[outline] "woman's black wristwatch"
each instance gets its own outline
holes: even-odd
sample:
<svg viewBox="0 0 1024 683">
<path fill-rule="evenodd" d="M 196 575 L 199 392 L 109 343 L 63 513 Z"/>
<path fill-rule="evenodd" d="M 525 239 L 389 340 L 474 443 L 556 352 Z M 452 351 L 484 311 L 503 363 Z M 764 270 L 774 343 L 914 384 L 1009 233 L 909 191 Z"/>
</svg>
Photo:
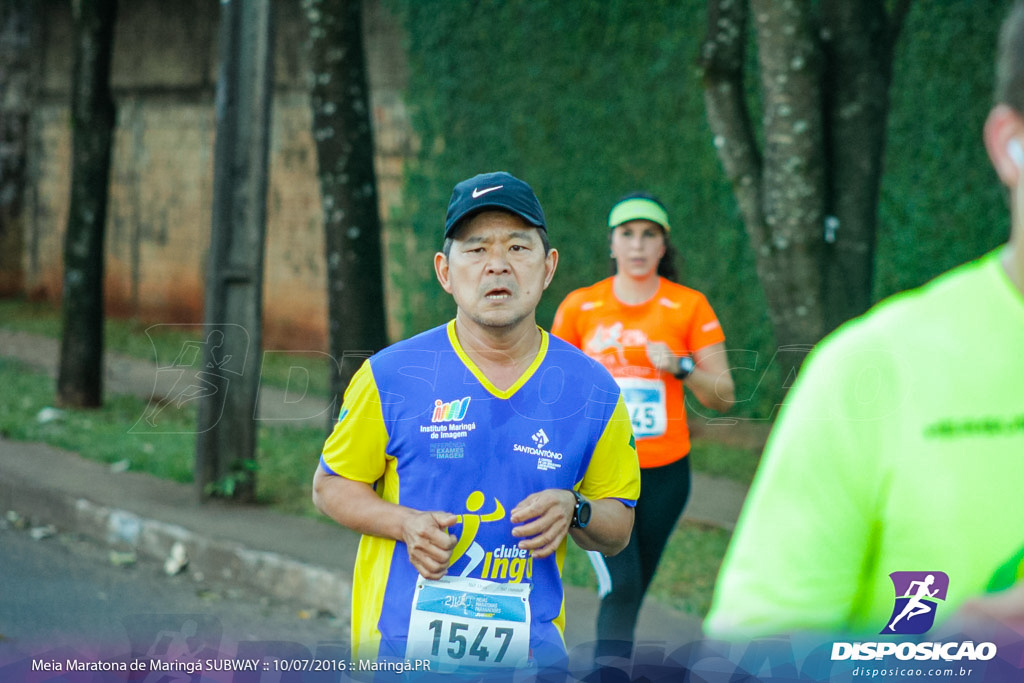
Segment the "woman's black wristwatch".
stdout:
<svg viewBox="0 0 1024 683">
<path fill-rule="evenodd" d="M 675 378 L 682 380 L 687 378 L 691 374 L 695 367 L 695 363 L 692 357 L 688 356 L 683 356 L 678 359 L 678 366 L 676 370 L 673 374 Z"/>
<path fill-rule="evenodd" d="M 570 527 L 575 528 L 583 529 L 589 524 L 591 516 L 591 505 L 589 501 L 574 490 L 570 490 L 574 497 L 576 502 Z"/>
</svg>

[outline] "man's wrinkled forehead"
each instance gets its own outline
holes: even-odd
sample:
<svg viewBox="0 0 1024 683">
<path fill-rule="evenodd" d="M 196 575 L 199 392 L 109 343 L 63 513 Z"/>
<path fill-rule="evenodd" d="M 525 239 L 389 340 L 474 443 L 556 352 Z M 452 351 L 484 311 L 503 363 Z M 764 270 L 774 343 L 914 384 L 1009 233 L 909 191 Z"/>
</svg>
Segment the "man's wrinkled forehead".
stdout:
<svg viewBox="0 0 1024 683">
<path fill-rule="evenodd" d="M 461 237 L 457 234 L 452 237 L 454 241 L 464 244 L 489 244 L 499 240 L 510 241 L 520 240 L 529 242 L 533 242 L 540 239 L 536 229 L 510 229 L 503 233 L 496 232 L 476 233 L 465 237 Z"/>
<path fill-rule="evenodd" d="M 529 224 L 516 214 L 502 210 L 484 210 L 460 222 L 450 236 L 453 241 L 460 242 L 466 242 L 472 239 L 479 241 L 480 237 L 494 233 L 500 234 L 506 238 L 524 239 L 530 241 L 539 238 L 539 229 Z"/>
</svg>

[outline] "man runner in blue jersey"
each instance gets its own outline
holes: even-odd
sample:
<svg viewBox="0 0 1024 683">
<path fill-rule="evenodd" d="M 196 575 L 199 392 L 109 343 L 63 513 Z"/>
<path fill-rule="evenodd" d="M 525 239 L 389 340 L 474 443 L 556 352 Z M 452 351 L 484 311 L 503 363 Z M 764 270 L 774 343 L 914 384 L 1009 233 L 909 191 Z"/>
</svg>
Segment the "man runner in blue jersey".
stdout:
<svg viewBox="0 0 1024 683">
<path fill-rule="evenodd" d="M 550 247 L 543 210 L 531 188 L 517 177 L 502 172 L 478 175 L 456 185 L 449 204 L 442 251 L 434 256 L 436 277 L 456 303 L 455 320 L 382 350 L 363 364 L 347 388 L 338 423 L 327 441 L 314 478 L 314 500 L 319 510 L 362 535 L 354 572 L 352 614 L 353 655 L 364 660 L 408 662 L 429 659 L 432 671 L 461 671 L 489 667 L 549 667 L 565 662 L 564 605 L 561 574 L 568 535 L 582 548 L 613 555 L 628 543 L 639 486 L 639 469 L 629 418 L 616 383 L 598 363 L 536 326 L 535 308 L 556 271 L 558 252 Z"/>
</svg>

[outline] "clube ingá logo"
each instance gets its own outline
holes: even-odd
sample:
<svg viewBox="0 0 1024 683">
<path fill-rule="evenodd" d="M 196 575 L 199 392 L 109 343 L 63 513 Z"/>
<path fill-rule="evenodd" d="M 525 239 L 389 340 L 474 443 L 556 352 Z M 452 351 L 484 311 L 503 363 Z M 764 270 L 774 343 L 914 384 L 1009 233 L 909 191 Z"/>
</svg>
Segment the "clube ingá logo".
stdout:
<svg viewBox="0 0 1024 683">
<path fill-rule="evenodd" d="M 917 635 L 926 633 L 933 626 L 939 601 L 945 601 L 949 585 L 948 575 L 940 571 L 897 571 L 889 574 L 895 590 L 895 598 L 893 610 L 886 625 L 880 633 L 889 634 Z"/>
</svg>

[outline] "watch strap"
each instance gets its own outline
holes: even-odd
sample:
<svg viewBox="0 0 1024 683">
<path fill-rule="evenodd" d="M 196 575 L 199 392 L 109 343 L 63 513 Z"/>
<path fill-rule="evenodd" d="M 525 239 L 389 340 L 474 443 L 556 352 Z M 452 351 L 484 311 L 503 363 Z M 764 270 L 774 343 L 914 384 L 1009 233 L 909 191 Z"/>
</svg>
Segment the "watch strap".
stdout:
<svg viewBox="0 0 1024 683">
<path fill-rule="evenodd" d="M 572 519 L 570 524 L 570 528 L 582 528 L 580 524 L 579 515 L 581 508 L 586 500 L 574 489 L 570 489 L 570 491 L 573 495 L 575 500 L 575 505 L 573 511 Z"/>
<path fill-rule="evenodd" d="M 681 380 L 686 379 L 693 371 L 696 365 L 692 357 L 688 356 L 683 356 L 678 359 L 677 369 L 675 373 L 673 373 L 674 377 Z"/>
</svg>

